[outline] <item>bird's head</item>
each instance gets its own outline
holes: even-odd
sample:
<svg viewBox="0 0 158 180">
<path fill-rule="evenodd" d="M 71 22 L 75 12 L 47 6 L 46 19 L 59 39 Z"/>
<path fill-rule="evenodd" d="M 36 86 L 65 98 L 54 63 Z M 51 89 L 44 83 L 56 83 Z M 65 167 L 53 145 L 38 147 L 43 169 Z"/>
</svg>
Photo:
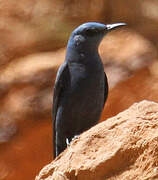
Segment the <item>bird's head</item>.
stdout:
<svg viewBox="0 0 158 180">
<path fill-rule="evenodd" d="M 103 24 L 94 22 L 89 22 L 81 25 L 74 30 L 71 35 L 68 46 L 75 46 L 75 48 L 79 49 L 86 48 L 97 49 L 101 41 L 105 34 L 111 30 L 121 26 L 127 25 L 124 23 L 106 24 L 107 25 Z"/>
</svg>

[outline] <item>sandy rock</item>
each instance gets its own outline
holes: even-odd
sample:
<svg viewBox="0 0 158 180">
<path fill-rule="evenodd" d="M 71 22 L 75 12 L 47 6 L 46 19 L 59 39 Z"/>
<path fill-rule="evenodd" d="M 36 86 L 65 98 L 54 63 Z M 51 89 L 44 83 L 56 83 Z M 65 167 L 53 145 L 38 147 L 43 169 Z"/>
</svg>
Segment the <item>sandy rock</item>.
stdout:
<svg viewBox="0 0 158 180">
<path fill-rule="evenodd" d="M 158 178 L 158 108 L 158 104 L 153 102 L 144 100 L 131 106 L 130 108 L 114 117 L 109 119 L 97 125 L 81 135 L 78 139 L 74 140 L 68 148 L 51 163 L 42 169 L 38 176 L 37 175 L 36 180 L 68 180 L 76 180 L 74 179 L 83 180 L 103 180 L 107 179 L 112 180 L 120 180 L 135 179 L 137 180 Z"/>
</svg>

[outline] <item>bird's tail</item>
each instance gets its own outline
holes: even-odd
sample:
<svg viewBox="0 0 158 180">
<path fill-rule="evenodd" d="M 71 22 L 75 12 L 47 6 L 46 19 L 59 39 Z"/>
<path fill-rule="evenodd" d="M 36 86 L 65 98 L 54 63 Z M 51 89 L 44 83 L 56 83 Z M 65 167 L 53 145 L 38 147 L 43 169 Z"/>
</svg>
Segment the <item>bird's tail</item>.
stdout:
<svg viewBox="0 0 158 180">
<path fill-rule="evenodd" d="M 53 156 L 55 160 L 56 157 L 56 139 L 55 126 L 54 119 L 53 121 L 53 130 L 52 128 L 53 132 Z"/>
<path fill-rule="evenodd" d="M 52 140 L 53 142 L 52 141 L 53 149 L 53 155 L 54 159 L 55 159 L 57 155 L 56 154 L 56 137 L 55 124 L 55 119 L 54 115 L 51 116 L 53 117 L 52 120 L 53 118 L 52 125 L 52 132 L 53 130 L 52 134 L 53 134 Z"/>
</svg>

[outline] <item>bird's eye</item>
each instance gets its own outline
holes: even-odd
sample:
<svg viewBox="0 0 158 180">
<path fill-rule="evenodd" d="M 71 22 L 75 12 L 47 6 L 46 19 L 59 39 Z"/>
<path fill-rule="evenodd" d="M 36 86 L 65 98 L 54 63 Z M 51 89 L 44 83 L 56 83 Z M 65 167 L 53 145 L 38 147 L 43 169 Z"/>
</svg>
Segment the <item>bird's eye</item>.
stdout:
<svg viewBox="0 0 158 180">
<path fill-rule="evenodd" d="M 95 29 L 86 29 L 85 32 L 86 35 L 89 36 L 93 36 L 97 33 Z"/>
</svg>

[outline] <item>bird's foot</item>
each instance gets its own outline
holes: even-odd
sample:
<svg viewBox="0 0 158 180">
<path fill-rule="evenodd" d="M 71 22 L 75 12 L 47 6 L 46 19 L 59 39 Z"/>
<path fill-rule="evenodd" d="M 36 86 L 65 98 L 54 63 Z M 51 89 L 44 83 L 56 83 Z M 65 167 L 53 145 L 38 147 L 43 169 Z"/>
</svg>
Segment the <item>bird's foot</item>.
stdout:
<svg viewBox="0 0 158 180">
<path fill-rule="evenodd" d="M 75 135 L 72 139 L 72 141 L 76 139 L 78 139 L 79 135 Z"/>
<path fill-rule="evenodd" d="M 78 139 L 79 135 L 75 135 L 71 140 L 67 138 L 66 137 L 66 142 L 67 146 L 70 146 L 71 141 L 76 140 L 74 139 Z"/>
<path fill-rule="evenodd" d="M 70 146 L 70 141 L 67 137 L 66 139 L 66 142 L 67 146 Z"/>
</svg>

